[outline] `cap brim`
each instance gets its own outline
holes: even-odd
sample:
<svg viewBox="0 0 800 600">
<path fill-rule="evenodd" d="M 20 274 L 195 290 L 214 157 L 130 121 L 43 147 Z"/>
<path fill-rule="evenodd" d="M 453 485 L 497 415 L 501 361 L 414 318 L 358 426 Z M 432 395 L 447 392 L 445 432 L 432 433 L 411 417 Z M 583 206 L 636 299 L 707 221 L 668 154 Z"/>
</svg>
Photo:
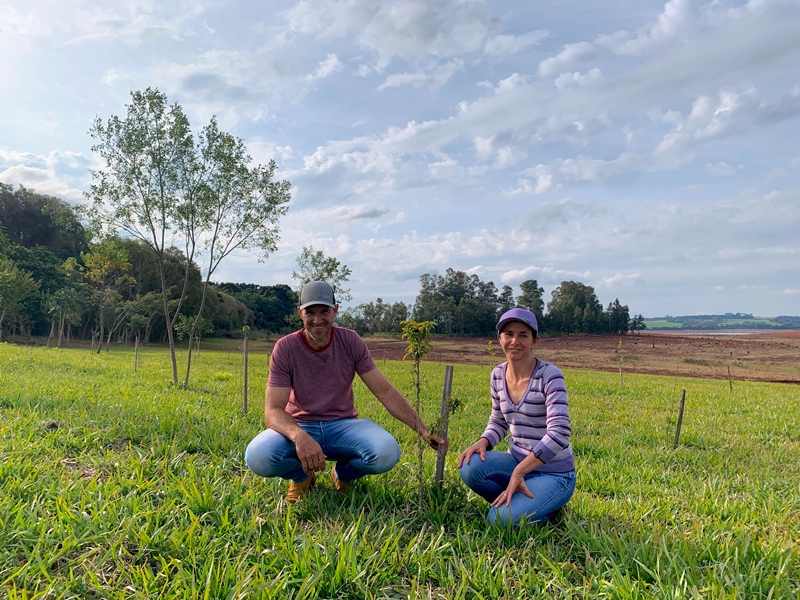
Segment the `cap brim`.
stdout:
<svg viewBox="0 0 800 600">
<path fill-rule="evenodd" d="M 511 322 L 519 322 L 531 328 L 534 332 L 538 334 L 538 330 L 529 323 L 525 321 L 518 318 L 509 318 L 500 322 L 496 325 L 496 329 L 498 333 L 502 331 L 503 327 L 507 324 Z"/>
<path fill-rule="evenodd" d="M 301 310 L 311 306 L 318 305 L 327 306 L 334 309 L 337 305 L 323 301 L 313 300 L 297 307 Z"/>
</svg>

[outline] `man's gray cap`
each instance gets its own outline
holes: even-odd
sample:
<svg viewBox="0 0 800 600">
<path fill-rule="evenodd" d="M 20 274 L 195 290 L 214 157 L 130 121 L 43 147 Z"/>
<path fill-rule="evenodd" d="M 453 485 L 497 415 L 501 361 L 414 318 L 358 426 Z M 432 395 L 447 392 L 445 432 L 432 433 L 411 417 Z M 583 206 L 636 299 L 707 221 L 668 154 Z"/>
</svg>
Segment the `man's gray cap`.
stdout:
<svg viewBox="0 0 800 600">
<path fill-rule="evenodd" d="M 312 281 L 303 286 L 300 296 L 300 303 L 299 308 L 303 309 L 309 306 L 316 305 L 325 305 L 333 308 L 336 304 L 334 293 L 332 287 L 327 283 L 323 281 Z"/>
</svg>

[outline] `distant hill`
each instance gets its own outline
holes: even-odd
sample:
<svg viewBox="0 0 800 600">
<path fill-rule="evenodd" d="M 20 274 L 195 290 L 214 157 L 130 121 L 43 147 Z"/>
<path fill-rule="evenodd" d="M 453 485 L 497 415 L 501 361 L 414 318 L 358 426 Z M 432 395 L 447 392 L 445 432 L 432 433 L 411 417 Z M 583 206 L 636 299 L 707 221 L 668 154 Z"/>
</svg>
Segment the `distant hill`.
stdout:
<svg viewBox="0 0 800 600">
<path fill-rule="evenodd" d="M 732 329 L 770 329 L 787 330 L 800 329 L 800 316 L 757 317 L 747 313 L 727 313 L 716 315 L 698 315 L 657 317 L 644 319 L 647 330 L 668 329 L 690 329 L 709 330 Z"/>
</svg>

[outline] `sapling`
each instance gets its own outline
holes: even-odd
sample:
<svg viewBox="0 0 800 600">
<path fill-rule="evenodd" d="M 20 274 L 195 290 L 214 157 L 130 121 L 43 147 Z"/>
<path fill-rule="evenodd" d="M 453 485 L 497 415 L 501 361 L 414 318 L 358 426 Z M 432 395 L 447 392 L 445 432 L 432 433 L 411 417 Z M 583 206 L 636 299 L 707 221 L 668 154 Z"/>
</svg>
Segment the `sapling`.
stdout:
<svg viewBox="0 0 800 600">
<path fill-rule="evenodd" d="M 409 358 L 413 361 L 412 374 L 412 383 L 415 395 L 415 406 L 417 418 L 416 428 L 418 432 L 420 427 L 421 395 L 421 372 L 420 367 L 421 359 L 429 353 L 430 347 L 429 334 L 435 326 L 435 322 L 429 321 L 418 322 L 412 319 L 401 321 L 402 331 L 402 339 L 409 341 L 403 359 Z M 423 485 L 423 440 L 419 435 L 417 439 L 418 461 L 418 492 L 420 505 L 422 503 Z"/>
<path fill-rule="evenodd" d="M 496 360 L 495 347 L 492 340 L 488 340 L 487 347 L 490 359 L 490 370 L 494 369 L 496 365 Z"/>
</svg>

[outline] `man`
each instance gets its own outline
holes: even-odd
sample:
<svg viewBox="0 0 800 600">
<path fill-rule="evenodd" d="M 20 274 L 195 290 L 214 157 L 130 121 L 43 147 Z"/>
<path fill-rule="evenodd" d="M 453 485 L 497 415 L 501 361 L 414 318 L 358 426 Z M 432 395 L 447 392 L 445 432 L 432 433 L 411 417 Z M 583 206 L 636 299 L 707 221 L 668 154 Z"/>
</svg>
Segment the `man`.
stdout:
<svg viewBox="0 0 800 600">
<path fill-rule="evenodd" d="M 354 404 L 352 382 L 356 373 L 392 416 L 416 431 L 434 448 L 445 443 L 443 439 L 431 434 L 414 409 L 377 368 L 366 345 L 355 331 L 333 326 L 339 308 L 330 284 L 315 280 L 302 288 L 298 310 L 304 328 L 279 340 L 272 351 L 265 401 L 265 421 L 268 428 L 252 440 L 245 453 L 245 462 L 252 471 L 263 477 L 282 477 L 291 481 L 286 500 L 293 505 L 308 491 L 315 480 L 315 472 L 324 470 L 327 460 L 336 461 L 330 473 L 335 489 L 345 491 L 359 476 L 387 472 L 399 461 L 400 451 L 397 441 L 385 430 L 368 419 L 359 419 Z"/>
</svg>

